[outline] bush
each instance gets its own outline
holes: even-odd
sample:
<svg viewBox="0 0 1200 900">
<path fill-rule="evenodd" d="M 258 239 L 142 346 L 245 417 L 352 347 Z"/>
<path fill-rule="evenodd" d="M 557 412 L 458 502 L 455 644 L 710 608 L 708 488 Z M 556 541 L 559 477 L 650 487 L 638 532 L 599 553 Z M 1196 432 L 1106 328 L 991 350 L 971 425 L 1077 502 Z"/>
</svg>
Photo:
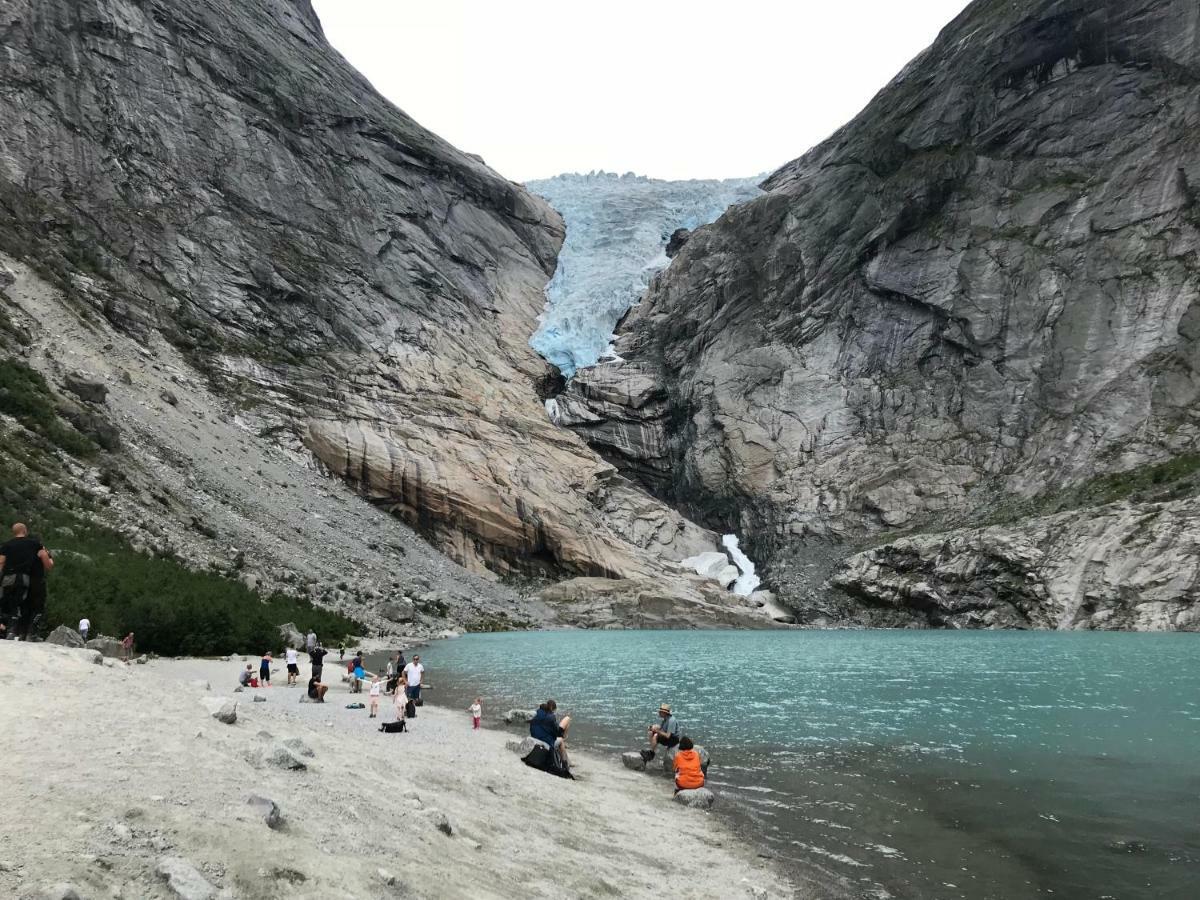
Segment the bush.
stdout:
<svg viewBox="0 0 1200 900">
<path fill-rule="evenodd" d="M 85 457 L 93 455 L 97 450 L 96 445 L 70 426 L 57 415 L 55 398 L 42 375 L 23 363 L 11 358 L 0 359 L 0 411 L 17 419 L 24 427 L 74 456 Z"/>
</svg>

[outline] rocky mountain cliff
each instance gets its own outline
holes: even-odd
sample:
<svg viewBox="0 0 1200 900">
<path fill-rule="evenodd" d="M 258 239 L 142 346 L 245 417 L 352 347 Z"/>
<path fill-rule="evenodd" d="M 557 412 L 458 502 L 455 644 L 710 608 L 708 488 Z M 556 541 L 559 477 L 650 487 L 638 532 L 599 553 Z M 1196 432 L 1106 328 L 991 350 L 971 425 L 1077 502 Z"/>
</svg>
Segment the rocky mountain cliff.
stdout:
<svg viewBox="0 0 1200 900">
<path fill-rule="evenodd" d="M 74 413 L 80 427 L 107 434 L 110 507 L 159 537 L 150 546 L 222 565 L 232 545 L 250 549 L 256 578 L 270 586 L 322 568 L 361 585 L 335 588 L 338 596 L 369 597 L 379 583 L 407 592 L 427 568 L 450 573 L 449 600 L 467 602 L 476 593 L 504 606 L 513 596 L 430 559 L 398 524 L 351 501 L 317 473 L 343 480 L 378 509 L 396 514 L 471 573 L 662 579 L 678 559 L 714 547 L 716 538 L 637 489 L 574 435 L 550 423 L 538 392 L 552 372 L 528 345 L 563 236 L 562 222 L 547 204 L 424 129 L 384 100 L 329 46 L 307 0 L 13 0 L 0 9 L 0 248 L 10 269 L 5 292 L 6 344 L 65 398 L 71 382 L 87 385 Z M 725 599 L 680 571 L 677 595 L 704 605 Z M 64 457 L 77 482 L 94 492 L 95 471 Z M 200 522 L 182 535 L 178 522 Z"/>
<path fill-rule="evenodd" d="M 695 233 L 622 327 L 615 351 L 625 360 L 581 372 L 560 405 L 580 409 L 581 434 L 623 471 L 708 527 L 743 532 L 773 585 L 810 621 L 1084 627 L 1196 627 L 1200 580 L 1194 452 L 1200 432 L 1200 93 L 1200 7 L 1190 0 L 977 0 L 846 127 L 766 180 L 766 193 Z M 1164 464 L 1161 486 L 1131 499 L 1118 491 L 1045 517 L 1067 491 L 1122 473 L 1132 484 L 1154 464 Z M 849 552 L 878 545 L 897 533 L 916 535 L 840 563 Z M 830 574 L 838 595 L 818 590 Z"/>
</svg>

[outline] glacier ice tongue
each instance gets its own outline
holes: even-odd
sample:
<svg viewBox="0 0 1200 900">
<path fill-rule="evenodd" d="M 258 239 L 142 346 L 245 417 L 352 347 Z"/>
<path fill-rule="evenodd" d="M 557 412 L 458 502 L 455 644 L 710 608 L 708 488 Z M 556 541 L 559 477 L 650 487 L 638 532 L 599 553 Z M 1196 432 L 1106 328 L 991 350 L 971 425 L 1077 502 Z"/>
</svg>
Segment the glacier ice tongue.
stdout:
<svg viewBox="0 0 1200 900">
<path fill-rule="evenodd" d="M 692 229 L 714 221 L 731 205 L 759 196 L 758 178 L 698 181 L 661 181 L 629 174 L 620 176 L 604 172 L 585 175 L 571 174 L 527 183 L 525 187 L 549 201 L 564 218 L 567 229 L 556 272 L 546 290 L 547 307 L 529 344 L 569 378 L 577 371 L 612 356 L 613 331 L 618 321 L 641 297 L 654 274 L 670 262 L 664 251 L 671 233 L 681 227 Z"/>
<path fill-rule="evenodd" d="M 732 534 L 727 534 L 722 537 L 722 542 L 731 558 L 741 571 L 741 575 L 733 582 L 733 592 L 739 596 L 750 596 L 760 585 L 761 581 L 755 573 L 755 564 L 740 550 L 738 538 Z"/>
</svg>

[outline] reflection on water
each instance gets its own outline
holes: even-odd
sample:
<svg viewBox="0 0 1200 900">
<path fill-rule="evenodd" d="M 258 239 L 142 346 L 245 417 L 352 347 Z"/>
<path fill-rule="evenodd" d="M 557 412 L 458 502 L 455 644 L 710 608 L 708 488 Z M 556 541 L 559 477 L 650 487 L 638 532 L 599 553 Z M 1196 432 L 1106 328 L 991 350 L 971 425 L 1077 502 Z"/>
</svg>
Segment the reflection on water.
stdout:
<svg viewBox="0 0 1200 900">
<path fill-rule="evenodd" d="M 553 696 L 572 716 L 575 743 L 613 751 L 635 748 L 660 701 L 672 703 L 685 729 L 713 753 L 712 784 L 721 792 L 721 812 L 749 824 L 781 859 L 835 873 L 856 895 L 934 898 L 1105 897 L 1195 898 L 1200 868 L 1200 636 L 1048 633 L 790 631 L 770 634 L 739 632 L 566 632 L 471 636 L 429 647 L 423 654 L 434 701 L 459 706 L 481 693 L 491 715 Z"/>
</svg>

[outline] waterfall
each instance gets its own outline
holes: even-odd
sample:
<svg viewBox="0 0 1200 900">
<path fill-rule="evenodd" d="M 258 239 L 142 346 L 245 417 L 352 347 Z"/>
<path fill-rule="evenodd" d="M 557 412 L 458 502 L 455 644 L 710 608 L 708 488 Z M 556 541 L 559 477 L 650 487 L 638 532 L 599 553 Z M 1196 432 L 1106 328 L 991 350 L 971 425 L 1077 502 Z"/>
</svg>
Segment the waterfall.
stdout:
<svg viewBox="0 0 1200 900">
<path fill-rule="evenodd" d="M 722 543 L 735 564 L 741 573 L 732 586 L 733 592 L 739 596 L 748 596 L 754 592 L 761 583 L 755 572 L 755 564 L 740 550 L 737 536 L 733 534 L 725 534 L 722 539 Z"/>
</svg>

